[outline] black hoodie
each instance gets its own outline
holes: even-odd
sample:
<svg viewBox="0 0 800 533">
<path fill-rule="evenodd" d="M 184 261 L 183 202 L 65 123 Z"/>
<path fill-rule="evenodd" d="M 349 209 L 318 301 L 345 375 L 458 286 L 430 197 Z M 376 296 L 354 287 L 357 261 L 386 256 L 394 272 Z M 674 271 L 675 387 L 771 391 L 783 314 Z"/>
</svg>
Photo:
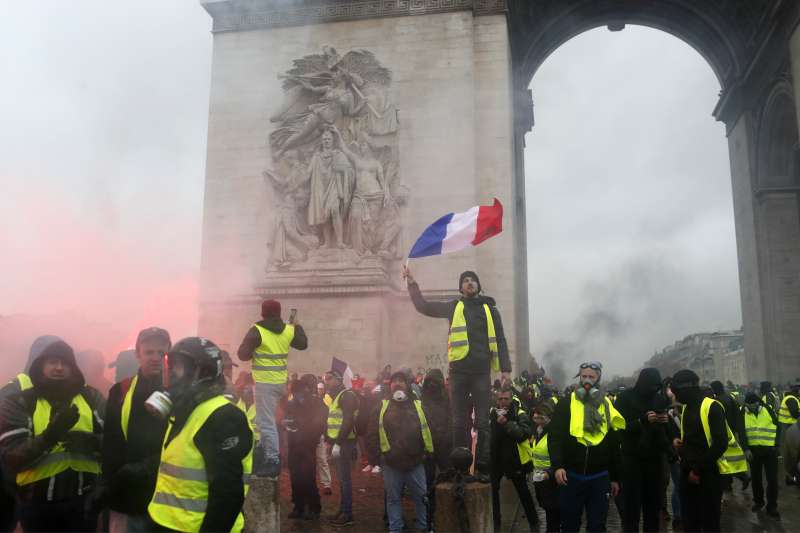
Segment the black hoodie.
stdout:
<svg viewBox="0 0 800 533">
<path fill-rule="evenodd" d="M 622 433 L 622 453 L 624 458 L 654 459 L 671 450 L 666 430 L 668 424 L 650 423 L 647 418 L 647 412 L 665 413 L 669 405 L 669 401 L 661 391 L 662 380 L 659 372 L 656 368 L 645 368 L 640 372 L 635 386 L 622 392 L 617 399 L 615 406 L 626 420 L 626 428 Z"/>
<path fill-rule="evenodd" d="M 470 298 L 462 298 L 445 302 L 425 301 L 417 282 L 408 283 L 408 290 L 413 303 L 418 312 L 433 318 L 444 318 L 451 322 L 458 301 L 464 302 L 464 316 L 467 326 L 467 332 L 469 344 L 469 352 L 464 359 L 450 363 L 450 372 L 473 374 L 481 374 L 490 372 L 490 358 L 487 323 L 485 311 L 483 305 L 488 304 L 495 328 L 500 366 L 501 372 L 511 372 L 511 364 L 501 318 L 494 299 L 490 297 L 480 295 Z"/>
<path fill-rule="evenodd" d="M 63 341 L 59 340 L 50 344 L 32 361 L 29 373 L 34 388 L 11 395 L 0 403 L 0 458 L 5 473 L 15 475 L 40 458 L 52 447 L 41 434 L 34 437 L 31 432 L 33 414 L 39 397 L 45 399 L 51 404 L 51 421 L 61 412 L 69 407 L 75 395 L 82 395 L 93 412 L 93 439 L 87 439 L 81 443 L 81 453 L 99 457 L 102 440 L 103 421 L 100 414 L 105 412 L 105 403 L 101 394 L 96 390 L 85 385 L 84 378 L 76 362 L 72 348 Z M 69 469 L 53 477 L 18 487 L 18 497 L 24 501 L 57 501 L 89 493 L 96 481 L 96 475 L 85 473 L 81 474 Z M 58 356 L 72 368 L 71 378 L 57 382 L 46 379 L 41 368 L 46 357 Z"/>
<path fill-rule="evenodd" d="M 449 397 L 445 388 L 444 376 L 441 370 L 437 368 L 428 371 L 422 385 L 422 405 L 432 436 L 434 447 L 434 456 L 441 470 L 447 467 L 449 456 L 453 448 L 452 439 L 452 417 Z"/>
<path fill-rule="evenodd" d="M 254 351 L 261 345 L 261 336 L 258 330 L 255 326 L 251 326 L 244 338 L 237 352 L 239 359 L 243 361 L 248 361 L 252 359 Z M 272 317 L 257 322 L 258 325 L 276 334 L 281 334 L 287 325 L 278 317 Z M 290 345 L 293 348 L 299 350 L 305 350 L 308 345 L 307 337 L 301 325 L 295 325 L 295 335 Z"/>
</svg>

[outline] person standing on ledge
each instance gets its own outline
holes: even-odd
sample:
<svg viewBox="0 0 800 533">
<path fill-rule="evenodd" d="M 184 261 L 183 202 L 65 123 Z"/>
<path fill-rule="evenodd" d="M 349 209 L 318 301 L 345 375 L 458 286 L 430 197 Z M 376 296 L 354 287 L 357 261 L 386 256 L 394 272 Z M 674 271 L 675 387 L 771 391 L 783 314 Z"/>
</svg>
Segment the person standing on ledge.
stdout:
<svg viewBox="0 0 800 533">
<path fill-rule="evenodd" d="M 252 372 L 255 384 L 254 394 L 256 409 L 256 424 L 260 435 L 258 440 L 259 444 L 254 459 L 253 474 L 260 477 L 277 477 L 280 472 L 279 438 L 276 423 L 276 413 L 279 401 L 286 391 L 288 355 L 290 347 L 299 350 L 305 350 L 309 344 L 302 326 L 293 319 L 287 324 L 281 318 L 281 303 L 270 299 L 262 302 L 262 320 L 254 323 L 248 331 L 239 348 L 237 354 L 241 361 L 252 361 Z"/>
<path fill-rule="evenodd" d="M 462 297 L 448 302 L 430 302 L 425 300 L 408 267 L 404 265 L 401 276 L 406 280 L 411 299 L 418 312 L 430 317 L 448 319 L 450 323 L 448 343 L 449 378 L 453 412 L 453 447 L 470 447 L 467 421 L 473 404 L 478 435 L 476 451 L 476 479 L 488 483 L 490 479 L 490 446 L 489 413 L 491 405 L 491 372 L 501 371 L 501 381 L 510 381 L 511 364 L 501 318 L 494 299 L 481 295 L 481 284 L 476 272 L 466 271 L 459 276 L 459 289 Z"/>
</svg>

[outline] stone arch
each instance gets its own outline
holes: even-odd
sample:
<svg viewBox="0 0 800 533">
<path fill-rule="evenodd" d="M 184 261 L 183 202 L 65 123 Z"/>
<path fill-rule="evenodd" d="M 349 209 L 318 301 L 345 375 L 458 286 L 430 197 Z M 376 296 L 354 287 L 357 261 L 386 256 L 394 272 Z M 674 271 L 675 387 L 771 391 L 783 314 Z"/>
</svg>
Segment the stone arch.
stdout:
<svg viewBox="0 0 800 533">
<path fill-rule="evenodd" d="M 764 103 L 758 125 L 757 158 L 757 183 L 758 191 L 795 186 L 800 182 L 800 168 L 797 121 L 792 86 L 788 80 L 782 78 L 773 86 Z"/>
</svg>

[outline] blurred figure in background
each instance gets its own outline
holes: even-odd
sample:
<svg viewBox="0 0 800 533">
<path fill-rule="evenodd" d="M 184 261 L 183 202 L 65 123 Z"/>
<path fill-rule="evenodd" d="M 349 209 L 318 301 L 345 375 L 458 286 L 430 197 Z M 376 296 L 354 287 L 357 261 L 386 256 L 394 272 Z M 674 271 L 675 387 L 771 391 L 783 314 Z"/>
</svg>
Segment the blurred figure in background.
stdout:
<svg viewBox="0 0 800 533">
<path fill-rule="evenodd" d="M 332 494 L 331 483 L 331 475 L 330 466 L 328 460 L 328 454 L 327 445 L 325 439 L 325 434 L 323 434 L 320 439 L 316 450 L 317 470 L 320 485 L 322 488 L 322 494 L 327 496 Z M 332 398 L 326 392 L 324 382 L 318 379 L 317 385 L 317 395 L 323 402 L 327 409 L 332 402 Z"/>
<path fill-rule="evenodd" d="M 135 350 L 125 350 L 118 353 L 116 359 L 109 364 L 107 368 L 114 368 L 115 370 L 114 382 L 118 383 L 128 378 L 132 378 L 138 372 L 139 364 L 137 359 Z"/>
<path fill-rule="evenodd" d="M 445 388 L 444 375 L 440 369 L 436 368 L 428 371 L 422 383 L 422 406 L 432 435 L 434 452 L 426 458 L 425 465 L 426 483 L 428 494 L 428 510 L 429 530 L 432 529 L 432 523 L 435 510 L 435 493 L 434 484 L 437 473 L 449 470 L 449 457 L 453 447 L 452 442 L 452 416 L 449 397 Z"/>
<path fill-rule="evenodd" d="M 533 409 L 532 419 L 535 425 L 532 441 L 532 453 L 534 469 L 533 475 L 534 487 L 538 503 L 545 510 L 546 518 L 546 532 L 561 532 L 561 522 L 559 500 L 559 490 L 554 477 L 554 473 L 550 459 L 548 439 L 548 429 L 553 413 L 553 408 L 551 402 L 542 402 Z"/>
<path fill-rule="evenodd" d="M 778 489 L 778 448 L 777 444 L 778 422 L 777 416 L 771 407 L 763 404 L 755 393 L 748 393 L 745 398 L 745 406 L 743 412 L 743 429 L 740 434 L 740 443 L 750 466 L 752 479 L 753 505 L 751 510 L 755 512 L 760 510 L 765 505 L 762 470 L 767 481 L 766 500 L 766 513 L 773 518 L 781 517 L 777 509 Z"/>
<path fill-rule="evenodd" d="M 102 352 L 94 349 L 87 349 L 76 353 L 76 359 L 79 367 L 83 373 L 87 384 L 101 392 L 104 396 L 107 396 L 112 385 L 112 383 L 104 376 L 106 365 Z"/>
</svg>

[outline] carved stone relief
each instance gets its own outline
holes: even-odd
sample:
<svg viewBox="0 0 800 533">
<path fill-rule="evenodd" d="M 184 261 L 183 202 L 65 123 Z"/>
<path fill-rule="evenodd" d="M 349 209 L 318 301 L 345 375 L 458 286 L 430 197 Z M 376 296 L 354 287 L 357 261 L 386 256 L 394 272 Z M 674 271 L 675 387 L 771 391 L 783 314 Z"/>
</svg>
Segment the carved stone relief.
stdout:
<svg viewBox="0 0 800 533">
<path fill-rule="evenodd" d="M 269 241 L 268 272 L 306 270 L 312 265 L 323 264 L 328 268 L 351 269 L 401 258 L 398 241 L 400 234 L 400 210 L 407 198 L 407 189 L 401 182 L 398 170 L 398 112 L 390 94 L 392 74 L 368 50 L 352 50 L 341 56 L 334 48 L 325 46 L 320 54 L 308 55 L 293 61 L 293 67 L 279 76 L 283 84 L 284 100 L 269 118 L 274 126 L 268 137 L 274 167 L 263 172 L 266 184 L 274 190 L 276 201 L 272 235 Z"/>
</svg>

